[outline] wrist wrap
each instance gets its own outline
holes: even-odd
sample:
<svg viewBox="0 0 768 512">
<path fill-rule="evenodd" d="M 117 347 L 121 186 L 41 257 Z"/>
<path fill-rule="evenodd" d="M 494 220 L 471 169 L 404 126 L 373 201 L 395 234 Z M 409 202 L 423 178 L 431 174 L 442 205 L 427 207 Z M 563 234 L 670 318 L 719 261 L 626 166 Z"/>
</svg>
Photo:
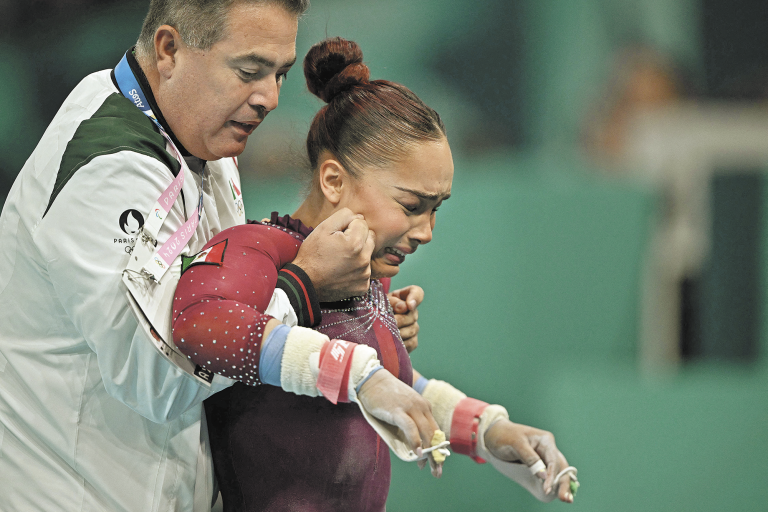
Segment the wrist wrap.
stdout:
<svg viewBox="0 0 768 512">
<path fill-rule="evenodd" d="M 357 401 L 355 387 L 359 384 L 379 365 L 376 350 L 366 345 L 359 345 L 341 340 L 329 341 L 327 336 L 311 329 L 295 326 L 286 336 L 280 370 L 280 386 L 283 390 L 297 394 L 316 397 L 321 394 L 334 403 L 340 402 Z"/>
<path fill-rule="evenodd" d="M 348 385 L 352 360 L 352 355 L 357 345 L 356 343 L 335 339 L 323 347 L 320 353 L 319 362 L 319 372 L 317 382 L 317 387 L 324 397 L 334 404 L 349 401 L 348 392 Z"/>
<path fill-rule="evenodd" d="M 461 400 L 456 406 L 453 412 L 450 441 L 452 449 L 457 453 L 467 455 L 476 462 L 481 464 L 487 461 L 477 455 L 478 437 L 485 432 L 479 432 L 480 424 L 480 418 L 483 412 L 490 404 L 468 397 Z"/>
</svg>

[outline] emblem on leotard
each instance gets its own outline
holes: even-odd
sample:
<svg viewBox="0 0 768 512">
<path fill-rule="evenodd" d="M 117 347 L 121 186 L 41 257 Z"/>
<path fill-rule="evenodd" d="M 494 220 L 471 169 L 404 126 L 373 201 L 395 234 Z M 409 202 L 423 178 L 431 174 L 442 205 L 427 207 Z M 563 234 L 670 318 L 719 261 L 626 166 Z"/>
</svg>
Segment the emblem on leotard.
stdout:
<svg viewBox="0 0 768 512">
<path fill-rule="evenodd" d="M 182 266 L 181 270 L 182 274 L 192 266 L 201 264 L 216 265 L 221 266 L 223 263 L 224 256 L 228 242 L 228 238 L 194 255 L 190 256 L 182 255 Z"/>
</svg>

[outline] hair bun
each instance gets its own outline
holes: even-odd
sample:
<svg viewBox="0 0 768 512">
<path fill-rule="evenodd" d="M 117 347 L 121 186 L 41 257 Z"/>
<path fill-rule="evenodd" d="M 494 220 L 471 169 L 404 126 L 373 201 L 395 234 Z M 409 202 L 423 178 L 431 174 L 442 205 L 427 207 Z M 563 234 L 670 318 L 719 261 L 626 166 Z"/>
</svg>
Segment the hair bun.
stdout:
<svg viewBox="0 0 768 512">
<path fill-rule="evenodd" d="M 304 59 L 304 72 L 309 91 L 327 103 L 340 93 L 362 83 L 368 82 L 370 75 L 370 69 L 362 62 L 363 56 L 362 51 L 356 43 L 339 37 L 323 40 L 311 48 Z"/>
</svg>

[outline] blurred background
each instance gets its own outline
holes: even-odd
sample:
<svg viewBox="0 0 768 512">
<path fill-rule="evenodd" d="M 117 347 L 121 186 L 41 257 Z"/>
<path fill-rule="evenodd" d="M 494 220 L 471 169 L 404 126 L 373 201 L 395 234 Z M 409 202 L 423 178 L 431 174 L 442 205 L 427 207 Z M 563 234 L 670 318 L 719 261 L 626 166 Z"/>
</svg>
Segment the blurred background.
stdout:
<svg viewBox="0 0 768 512">
<path fill-rule="evenodd" d="M 420 318 L 420 347 L 411 357 L 422 374 L 448 380 L 472 396 L 507 406 L 513 420 L 551 430 L 584 484 L 572 509 L 595 511 L 768 511 L 763 491 L 768 461 L 768 298 L 765 172 L 768 166 L 768 4 L 764 0 L 316 0 L 300 24 L 298 54 L 326 36 L 340 35 L 360 43 L 373 76 L 405 83 L 444 117 L 457 164 L 452 197 L 440 210 L 434 240 L 405 263 L 393 286 L 417 283 L 427 291 Z M 0 0 L 0 203 L 65 96 L 87 73 L 113 67 L 137 36 L 148 2 L 127 0 Z M 306 174 L 302 140 L 321 102 L 307 92 L 298 65 L 284 86 L 280 106 L 254 134 L 241 160 L 247 216 L 258 219 L 275 210 L 290 214 L 300 202 Z M 564 510 L 564 503 L 541 504 L 488 467 L 456 455 L 447 461 L 443 479 L 435 480 L 414 466 L 395 461 L 388 511 Z"/>
</svg>

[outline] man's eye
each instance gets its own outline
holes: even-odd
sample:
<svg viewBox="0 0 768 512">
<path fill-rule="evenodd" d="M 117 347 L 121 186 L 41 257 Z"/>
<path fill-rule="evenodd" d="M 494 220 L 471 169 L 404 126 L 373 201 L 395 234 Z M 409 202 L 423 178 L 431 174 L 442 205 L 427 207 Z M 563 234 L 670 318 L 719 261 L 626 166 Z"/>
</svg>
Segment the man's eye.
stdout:
<svg viewBox="0 0 768 512">
<path fill-rule="evenodd" d="M 254 79 L 258 76 L 258 72 L 252 72 L 241 69 L 238 72 L 243 79 L 249 80 Z"/>
<path fill-rule="evenodd" d="M 284 72 L 286 73 L 281 73 L 277 75 L 277 82 L 281 84 L 287 80 L 288 76 L 288 72 Z"/>
</svg>

